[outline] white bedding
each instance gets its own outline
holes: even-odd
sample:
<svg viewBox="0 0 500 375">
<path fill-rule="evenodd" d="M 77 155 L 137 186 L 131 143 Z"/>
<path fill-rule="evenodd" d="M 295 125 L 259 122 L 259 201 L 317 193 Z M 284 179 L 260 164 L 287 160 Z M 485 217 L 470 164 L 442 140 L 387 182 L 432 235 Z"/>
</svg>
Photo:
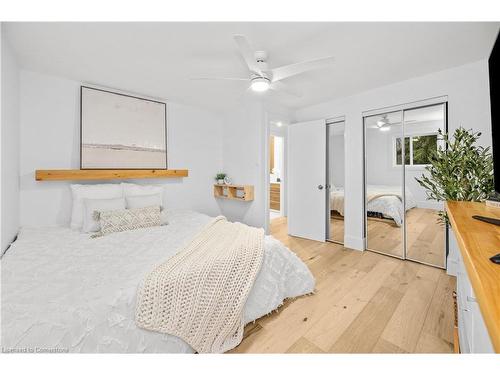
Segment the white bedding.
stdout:
<svg viewBox="0 0 500 375">
<path fill-rule="evenodd" d="M 88 234 L 82 234 L 63 227 L 22 229 L 18 239 L 2 258 L 2 345 L 4 350 L 29 348 L 60 349 L 76 352 L 154 352 L 193 353 L 192 348 L 181 339 L 170 335 L 147 331 L 137 327 L 134 320 L 137 285 L 155 265 L 169 258 L 210 220 L 209 216 L 188 211 L 167 211 L 169 225 L 118 233 L 96 239 L 90 239 Z M 244 313 L 244 322 L 250 322 L 276 309 L 285 299 L 313 292 L 315 281 L 308 268 L 298 257 L 271 236 L 266 236 L 263 264 L 245 306 Z"/>
<path fill-rule="evenodd" d="M 402 225 L 403 216 L 404 212 L 401 195 L 401 188 L 396 186 L 376 185 L 367 185 L 367 194 L 370 196 L 382 195 L 368 202 L 367 207 L 367 211 L 375 212 L 382 214 L 385 218 L 393 219 L 398 226 Z M 343 216 L 344 214 L 344 188 L 336 188 L 330 192 L 330 209 L 335 210 Z M 416 207 L 416 201 L 413 195 L 409 189 L 406 189 L 406 210 Z"/>
</svg>

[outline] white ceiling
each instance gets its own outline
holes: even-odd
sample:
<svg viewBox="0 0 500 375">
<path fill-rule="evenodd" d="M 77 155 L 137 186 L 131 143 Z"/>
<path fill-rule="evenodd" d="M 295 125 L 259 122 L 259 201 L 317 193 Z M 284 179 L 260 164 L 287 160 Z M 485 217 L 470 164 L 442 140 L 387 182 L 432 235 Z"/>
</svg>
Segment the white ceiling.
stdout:
<svg viewBox="0 0 500 375">
<path fill-rule="evenodd" d="M 265 100 L 278 103 L 294 109 L 331 99 L 345 96 L 395 82 L 485 58 L 488 56 L 498 30 L 499 23 L 295 23 L 272 22 L 268 23 L 6 23 L 5 30 L 22 66 L 26 69 L 171 100 L 215 110 L 222 110 L 234 106 L 242 95 L 258 95 L 247 91 L 245 82 L 190 81 L 192 76 L 216 76 L 247 77 L 247 71 L 231 37 L 237 33 L 246 35 L 256 50 L 265 50 L 269 53 L 268 63 L 271 68 L 278 66 L 331 55 L 336 56 L 336 63 L 330 68 L 304 74 L 285 80 L 294 90 L 302 92 L 303 96 L 298 99 L 272 92 L 260 94 Z"/>
</svg>

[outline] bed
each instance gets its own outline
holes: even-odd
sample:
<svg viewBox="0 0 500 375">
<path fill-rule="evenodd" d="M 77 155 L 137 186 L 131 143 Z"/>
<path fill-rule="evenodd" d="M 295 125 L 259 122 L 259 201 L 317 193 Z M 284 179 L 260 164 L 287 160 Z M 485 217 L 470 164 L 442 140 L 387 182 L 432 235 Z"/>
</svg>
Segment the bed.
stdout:
<svg viewBox="0 0 500 375">
<path fill-rule="evenodd" d="M 367 185 L 367 210 L 370 216 L 380 217 L 393 220 L 397 226 L 401 226 L 404 212 L 401 194 L 401 187 L 396 186 L 378 185 Z M 340 215 L 344 216 L 344 188 L 334 187 L 330 194 L 330 210 L 337 211 Z M 416 200 L 411 192 L 407 187 L 406 192 L 406 210 L 416 207 Z"/>
<path fill-rule="evenodd" d="M 156 265 L 171 257 L 210 221 L 212 217 L 191 211 L 167 210 L 166 217 L 169 225 L 117 233 L 94 240 L 87 235 L 64 227 L 36 228 L 23 228 L 17 240 L 2 258 L 2 345 L 5 350 L 21 351 L 25 348 L 37 348 L 42 351 L 97 352 L 131 353 L 144 352 L 192 353 L 193 349 L 180 338 L 138 328 L 134 320 L 137 287 L 146 274 Z M 284 300 L 313 292 L 315 281 L 307 266 L 293 253 L 273 237 L 266 236 L 264 242 L 264 257 L 262 265 L 244 307 L 244 322 L 248 323 L 275 310 Z"/>
</svg>

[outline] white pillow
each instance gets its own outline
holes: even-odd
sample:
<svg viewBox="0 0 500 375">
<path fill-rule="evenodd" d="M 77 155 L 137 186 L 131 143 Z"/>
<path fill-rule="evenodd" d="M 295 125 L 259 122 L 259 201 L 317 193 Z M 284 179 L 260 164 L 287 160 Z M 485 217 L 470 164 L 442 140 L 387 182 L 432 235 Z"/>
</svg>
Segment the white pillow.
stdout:
<svg viewBox="0 0 500 375">
<path fill-rule="evenodd" d="M 84 201 L 84 206 L 85 208 L 84 213 L 83 232 L 89 233 L 90 232 L 95 232 L 100 230 L 100 226 L 99 221 L 95 219 L 94 214 L 95 211 L 109 211 L 124 210 L 126 207 L 125 198 L 104 199 L 90 199 L 86 198 Z"/>
<path fill-rule="evenodd" d="M 128 183 L 122 183 L 124 195 L 126 199 L 132 197 L 145 196 L 158 195 L 160 196 L 161 216 L 161 221 L 162 225 L 167 224 L 166 214 L 165 210 L 166 206 L 164 198 L 164 186 L 160 185 L 143 185 Z M 140 208 L 150 206 L 141 204 L 140 206 L 136 206 L 133 208 Z M 126 208 L 132 208 L 129 204 Z M 134 201 L 139 204 L 139 201 Z"/>
<path fill-rule="evenodd" d="M 148 207 L 153 206 L 162 206 L 162 199 L 161 194 L 153 194 L 149 195 L 127 196 L 126 199 L 127 209 L 131 209 Z"/>
<path fill-rule="evenodd" d="M 81 229 L 83 225 L 84 213 L 84 199 L 102 199 L 123 198 L 123 186 L 120 184 L 99 184 L 89 185 L 71 184 L 72 196 L 72 206 L 71 223 L 70 225 L 72 229 Z"/>
<path fill-rule="evenodd" d="M 140 196 L 156 194 L 160 194 L 162 197 L 162 202 L 163 200 L 164 186 L 160 185 L 143 185 L 128 183 L 122 183 L 123 191 L 125 197 L 134 196 Z"/>
</svg>

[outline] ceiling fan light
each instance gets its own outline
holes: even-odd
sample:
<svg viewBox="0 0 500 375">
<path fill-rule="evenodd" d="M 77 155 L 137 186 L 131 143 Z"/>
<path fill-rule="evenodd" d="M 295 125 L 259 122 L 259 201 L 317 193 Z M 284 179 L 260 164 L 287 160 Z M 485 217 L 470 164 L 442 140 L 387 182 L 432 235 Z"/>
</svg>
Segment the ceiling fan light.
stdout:
<svg viewBox="0 0 500 375">
<path fill-rule="evenodd" d="M 252 80 L 251 85 L 251 89 L 256 92 L 263 92 L 267 91 L 270 87 L 270 83 L 269 79 L 262 77 L 258 77 L 253 79 Z"/>
<path fill-rule="evenodd" d="M 383 126 L 378 129 L 381 131 L 388 131 L 390 130 L 390 126 Z"/>
</svg>

